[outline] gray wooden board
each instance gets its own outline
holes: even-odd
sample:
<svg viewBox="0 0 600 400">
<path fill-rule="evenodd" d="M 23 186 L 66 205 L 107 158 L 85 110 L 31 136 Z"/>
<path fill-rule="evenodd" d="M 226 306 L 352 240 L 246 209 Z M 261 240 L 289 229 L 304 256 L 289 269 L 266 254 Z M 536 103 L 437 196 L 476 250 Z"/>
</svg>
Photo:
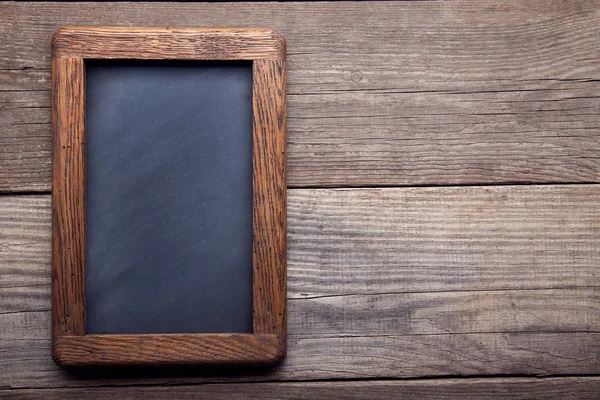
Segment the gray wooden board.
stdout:
<svg viewBox="0 0 600 400">
<path fill-rule="evenodd" d="M 281 367 L 267 374 L 218 375 L 116 376 L 97 375 L 84 381 L 58 370 L 49 357 L 50 341 L 50 196 L 0 196 L 0 234 L 4 240 L 0 260 L 4 272 L 0 284 L 0 352 L 0 380 L 9 387 L 55 387 L 142 384 L 290 380 L 406 378 L 438 376 L 505 374 L 600 374 L 600 285 L 597 269 L 600 234 L 600 190 L 598 185 L 564 185 L 556 186 L 526 186 L 328 190 L 289 189 L 289 230 L 288 356 Z"/>
<path fill-rule="evenodd" d="M 3 397 L 40 398 L 95 397 L 89 386 L 110 386 L 97 389 L 99 395 L 127 398 L 199 397 L 212 398 L 260 397 L 413 398 L 597 398 L 597 378 L 523 378 L 348 382 L 352 379 L 402 378 L 499 374 L 599 374 L 598 323 L 599 196 L 596 185 L 569 186 L 485 187 L 335 191 L 289 191 L 289 358 L 277 371 L 253 376 L 97 376 L 78 379 L 57 369 L 48 356 L 50 327 L 49 300 L 50 231 L 49 196 L 29 196 L 0 201 L 0 347 L 0 386 L 55 389 L 2 390 Z M 0 191 L 48 191 L 50 187 L 50 35 L 61 25 L 272 27 L 285 34 L 288 46 L 288 172 L 291 187 L 598 182 L 599 176 L 600 4 L 598 0 L 546 1 L 501 0 L 493 3 L 453 0 L 441 2 L 362 2 L 206 4 L 128 3 L 0 3 L 0 151 Z M 232 381 L 337 379 L 344 382 L 236 384 Z M 228 385 L 195 385 L 218 380 Z"/>
<path fill-rule="evenodd" d="M 251 63 L 124 61 L 86 61 L 86 68 L 86 333 L 147 333 L 252 332 L 252 72 Z"/>
<path fill-rule="evenodd" d="M 600 377 L 562 377 L 560 378 L 493 378 L 406 380 L 402 381 L 316 382 L 188 385 L 152 386 L 59 389 L 29 389 L 0 391 L 0 399 L 26 400 L 43 398 L 47 400 L 92 400 L 109 398 L 154 400 L 158 399 L 175 398 L 214 400 L 299 400 L 314 399 L 383 400 L 400 398 L 404 400 L 471 400 L 492 399 L 515 400 L 563 400 L 567 399 L 590 400 L 597 400 L 600 392 Z"/>
<path fill-rule="evenodd" d="M 232 27 L 271 27 L 286 35 L 288 70 L 288 181 L 291 186 L 437 185 L 487 183 L 527 183 L 598 182 L 600 175 L 599 151 L 600 103 L 600 19 L 598 0 L 544 1 L 500 0 L 492 8 L 485 2 L 455 0 L 439 2 L 291 2 L 194 4 L 190 3 L 0 3 L 0 12 L 0 128 L 0 191 L 48 191 L 50 187 L 50 37 L 62 25 Z"/>
</svg>

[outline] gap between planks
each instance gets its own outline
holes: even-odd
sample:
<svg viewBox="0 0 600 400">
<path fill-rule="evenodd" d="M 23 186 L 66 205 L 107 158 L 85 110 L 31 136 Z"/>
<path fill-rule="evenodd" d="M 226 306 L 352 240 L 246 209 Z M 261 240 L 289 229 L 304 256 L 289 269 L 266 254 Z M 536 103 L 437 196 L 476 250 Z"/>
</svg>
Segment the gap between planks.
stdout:
<svg viewBox="0 0 600 400">
<path fill-rule="evenodd" d="M 371 185 L 351 186 L 347 185 L 337 186 L 299 186 L 287 185 L 287 191 L 302 190 L 344 190 L 377 189 L 399 189 L 422 188 L 436 188 L 469 187 L 475 188 L 480 187 L 520 186 L 559 186 L 582 185 L 598 185 L 600 183 L 580 182 L 507 182 L 503 183 L 470 183 L 448 184 L 424 184 L 420 185 L 416 184 L 406 185 Z M 40 191 L 31 190 L 29 191 L 5 190 L 0 189 L 0 196 L 14 196 L 39 195 L 52 194 L 51 190 L 40 189 Z"/>
</svg>

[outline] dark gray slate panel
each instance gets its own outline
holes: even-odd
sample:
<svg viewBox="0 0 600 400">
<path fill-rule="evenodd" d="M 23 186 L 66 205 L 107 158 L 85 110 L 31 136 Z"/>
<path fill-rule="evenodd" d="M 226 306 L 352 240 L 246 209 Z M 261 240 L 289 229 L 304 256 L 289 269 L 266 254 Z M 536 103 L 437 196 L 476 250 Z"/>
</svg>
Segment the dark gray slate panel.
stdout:
<svg viewBox="0 0 600 400">
<path fill-rule="evenodd" d="M 252 332 L 252 63 L 161 62 L 108 61 L 87 63 L 86 110 L 86 190 L 86 284 L 88 333 L 182 333 L 205 332 Z"/>
</svg>

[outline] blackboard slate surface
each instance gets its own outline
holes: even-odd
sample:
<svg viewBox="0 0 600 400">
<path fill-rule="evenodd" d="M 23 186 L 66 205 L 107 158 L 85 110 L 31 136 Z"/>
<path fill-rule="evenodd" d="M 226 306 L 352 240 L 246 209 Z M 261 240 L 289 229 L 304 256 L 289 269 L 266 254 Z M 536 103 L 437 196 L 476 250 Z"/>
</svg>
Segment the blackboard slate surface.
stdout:
<svg viewBox="0 0 600 400">
<path fill-rule="evenodd" d="M 86 333 L 187 333 L 252 332 L 252 62 L 95 61 L 86 64 Z"/>
</svg>

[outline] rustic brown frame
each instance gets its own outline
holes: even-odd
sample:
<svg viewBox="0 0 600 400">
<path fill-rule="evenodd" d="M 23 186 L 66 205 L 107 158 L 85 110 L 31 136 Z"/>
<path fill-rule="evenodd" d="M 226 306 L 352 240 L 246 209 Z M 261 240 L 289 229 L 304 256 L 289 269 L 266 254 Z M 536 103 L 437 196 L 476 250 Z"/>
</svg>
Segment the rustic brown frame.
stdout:
<svg viewBox="0 0 600 400">
<path fill-rule="evenodd" d="M 52 125 L 53 129 L 52 254 L 52 358 L 60 366 L 210 365 L 277 364 L 286 354 L 286 174 L 285 151 L 286 88 L 285 41 L 276 31 L 265 29 L 211 29 L 67 27 L 61 29 L 54 35 L 52 43 Z M 85 335 L 85 164 L 84 151 L 85 129 L 85 59 L 158 59 L 207 60 L 253 60 L 253 334 L 161 334 Z"/>
</svg>

